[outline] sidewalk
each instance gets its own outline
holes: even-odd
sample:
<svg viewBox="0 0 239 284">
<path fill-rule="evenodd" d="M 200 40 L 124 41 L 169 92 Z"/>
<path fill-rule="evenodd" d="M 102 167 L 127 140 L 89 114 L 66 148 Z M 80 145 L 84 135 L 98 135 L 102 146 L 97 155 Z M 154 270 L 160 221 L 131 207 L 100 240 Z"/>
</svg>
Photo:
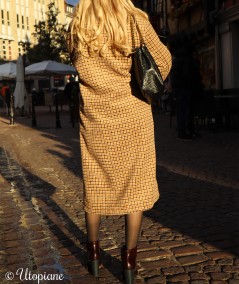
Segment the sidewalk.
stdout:
<svg viewBox="0 0 239 284">
<path fill-rule="evenodd" d="M 10 126 L 8 117 L 0 117 L 0 277 L 0 283 L 37 283 L 37 277 L 43 277 L 41 283 L 76 283 L 82 284 L 103 283 L 112 284 L 121 282 L 120 248 L 124 241 L 124 216 L 103 217 L 100 235 L 104 269 L 101 270 L 99 279 L 95 279 L 88 274 L 85 248 L 86 234 L 84 222 L 84 214 L 81 203 L 83 194 L 82 175 L 80 169 L 80 159 L 78 127 L 72 128 L 67 107 L 60 112 L 61 128 L 55 129 L 55 112 L 49 113 L 49 109 L 37 107 L 36 112 L 37 128 L 31 128 L 31 118 L 16 118 L 14 126 Z M 169 117 L 165 114 L 155 113 L 155 133 L 157 156 L 157 173 L 161 197 L 152 210 L 144 213 L 142 228 L 139 245 L 137 283 L 158 284 L 163 283 L 222 284 L 220 283 L 239 284 L 239 216 L 238 209 L 239 199 L 238 142 L 239 134 L 219 130 L 215 131 L 201 130 L 202 137 L 192 142 L 181 141 L 176 139 L 175 121 L 172 128 L 169 127 Z M 4 277 L 8 271 L 7 278 L 15 277 L 10 281 Z M 58 280 L 50 281 L 50 276 Z"/>
</svg>

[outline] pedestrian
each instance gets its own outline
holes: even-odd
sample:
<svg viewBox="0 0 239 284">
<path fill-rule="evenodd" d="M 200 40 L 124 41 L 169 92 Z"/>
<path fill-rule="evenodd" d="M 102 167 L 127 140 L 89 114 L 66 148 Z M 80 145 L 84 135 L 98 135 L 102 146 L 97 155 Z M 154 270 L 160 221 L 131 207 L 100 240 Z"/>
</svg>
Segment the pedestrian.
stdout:
<svg viewBox="0 0 239 284">
<path fill-rule="evenodd" d="M 69 107 L 71 103 L 71 96 L 72 90 L 74 86 L 74 78 L 72 77 L 70 77 L 69 80 L 65 86 L 64 90 L 64 94 L 68 101 Z"/>
<path fill-rule="evenodd" d="M 76 121 L 77 122 L 79 119 L 79 92 L 80 92 L 79 88 L 79 84 L 78 82 L 74 82 L 73 85 L 69 99 L 69 104 L 71 119 L 72 126 L 74 127 Z"/>
<path fill-rule="evenodd" d="M 193 138 L 200 137 L 200 135 L 198 132 L 198 128 L 195 127 L 195 121 L 194 117 L 199 115 L 198 111 L 200 105 L 203 98 L 204 86 L 202 81 L 202 77 L 200 71 L 200 63 L 199 61 L 197 52 L 194 50 L 192 50 L 192 55 L 191 53 L 192 59 L 191 80 L 191 86 L 192 90 L 190 103 L 189 110 L 189 135 L 193 137 Z"/>
<path fill-rule="evenodd" d="M 3 102 L 3 108 L 7 109 L 6 110 L 6 114 L 9 114 L 10 104 L 10 89 L 7 83 L 5 83 L 2 88 L 1 90 L 1 94 Z"/>
<path fill-rule="evenodd" d="M 10 115 L 10 111 L 11 99 L 11 91 L 9 87 L 8 86 L 5 90 L 6 105 L 7 113 L 9 115 Z"/>
<path fill-rule="evenodd" d="M 172 68 L 170 73 L 170 77 L 171 83 L 176 100 L 177 122 L 178 138 L 187 141 L 192 141 L 195 133 L 194 124 L 194 117 L 196 108 L 194 104 L 198 102 L 198 96 L 201 91 L 201 85 L 199 86 L 200 79 L 197 64 L 193 56 L 193 49 L 189 43 L 185 43 L 180 46 L 174 53 Z"/>
<path fill-rule="evenodd" d="M 64 94 L 67 99 L 70 113 L 70 121 L 73 125 L 74 123 L 74 103 L 72 93 L 73 90 L 75 85 L 75 81 L 73 77 L 72 76 L 69 78 L 69 82 L 65 85 L 64 92 Z"/>
<path fill-rule="evenodd" d="M 139 89 L 131 78 L 132 54 L 132 43 L 130 21 L 134 15 L 146 44 L 158 65 L 164 79 L 168 76 L 171 65 L 171 56 L 167 48 L 162 44 L 144 12 L 136 8 L 130 0 L 80 0 L 76 7 L 73 18 L 69 28 L 68 41 L 71 58 L 73 63 L 79 74 L 80 92 L 80 140 L 84 186 L 84 205 L 87 233 L 87 245 L 89 269 L 94 276 L 99 274 L 100 255 L 98 239 L 101 215 L 125 215 L 125 230 L 126 242 L 121 251 L 123 269 L 123 273 L 126 283 L 133 283 L 136 264 L 137 246 L 143 211 L 151 209 L 160 196 L 156 179 L 156 167 L 154 133 L 154 127 L 151 106 L 139 98 Z M 137 37 L 137 45 L 141 44 Z"/>
<path fill-rule="evenodd" d="M 169 106 L 172 95 L 172 89 L 171 84 L 169 78 L 169 76 L 166 81 L 165 79 L 164 86 L 165 87 L 164 92 L 161 98 L 162 109 L 167 112 L 168 110 L 168 106 Z"/>
</svg>

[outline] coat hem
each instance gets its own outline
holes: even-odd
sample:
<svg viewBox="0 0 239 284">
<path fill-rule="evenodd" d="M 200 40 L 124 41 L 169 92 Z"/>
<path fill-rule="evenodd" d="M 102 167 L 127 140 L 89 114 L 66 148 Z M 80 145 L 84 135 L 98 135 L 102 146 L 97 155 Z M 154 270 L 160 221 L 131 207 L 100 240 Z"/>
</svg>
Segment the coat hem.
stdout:
<svg viewBox="0 0 239 284">
<path fill-rule="evenodd" d="M 152 203 L 150 206 L 145 206 L 137 210 L 128 210 L 118 211 L 116 214 L 114 211 L 114 213 L 101 210 L 93 210 L 86 207 L 88 206 L 84 206 L 83 209 L 84 211 L 88 213 L 100 215 L 107 216 L 111 216 L 116 215 L 114 216 L 120 215 L 124 215 L 138 212 L 147 211 L 153 208 L 156 202 L 159 200 L 160 196 L 160 194 Z"/>
</svg>

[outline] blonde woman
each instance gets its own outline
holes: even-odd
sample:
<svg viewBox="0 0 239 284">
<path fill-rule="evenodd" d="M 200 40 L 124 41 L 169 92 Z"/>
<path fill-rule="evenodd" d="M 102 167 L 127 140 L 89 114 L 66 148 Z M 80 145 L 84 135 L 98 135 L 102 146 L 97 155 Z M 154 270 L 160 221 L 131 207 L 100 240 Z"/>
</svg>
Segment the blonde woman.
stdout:
<svg viewBox="0 0 239 284">
<path fill-rule="evenodd" d="M 122 256 L 123 272 L 126 283 L 134 283 L 138 237 L 140 232 L 143 211 L 151 209 L 160 196 L 156 179 L 156 170 L 154 128 L 151 106 L 139 98 L 139 91 L 131 76 L 132 54 L 132 43 L 130 22 L 134 16 L 140 28 L 147 46 L 158 65 L 164 79 L 168 76 L 171 65 L 171 56 L 168 50 L 160 41 L 144 12 L 136 8 L 130 0 L 81 0 L 75 8 L 74 16 L 69 29 L 68 42 L 72 61 L 80 75 L 81 104 L 80 109 L 80 140 L 84 186 L 84 207 L 88 240 L 87 244 L 89 267 L 90 272 L 95 276 L 99 274 L 100 256 L 98 235 L 101 215 L 125 215 L 125 244 L 122 248 Z"/>
</svg>

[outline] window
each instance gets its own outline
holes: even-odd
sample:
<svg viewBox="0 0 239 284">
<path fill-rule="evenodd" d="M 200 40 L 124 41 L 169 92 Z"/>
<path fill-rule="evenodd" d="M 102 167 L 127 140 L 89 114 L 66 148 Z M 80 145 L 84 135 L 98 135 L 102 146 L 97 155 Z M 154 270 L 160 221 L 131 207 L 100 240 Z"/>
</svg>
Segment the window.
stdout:
<svg viewBox="0 0 239 284">
<path fill-rule="evenodd" d="M 17 13 L 17 28 L 19 28 L 19 15 Z"/>
<path fill-rule="evenodd" d="M 10 25 L 10 18 L 9 11 L 7 11 L 7 23 L 9 27 Z"/>
<path fill-rule="evenodd" d="M 13 59 L 12 58 L 12 54 L 11 41 L 9 41 L 8 44 L 8 50 L 9 60 Z"/>
<path fill-rule="evenodd" d="M 25 28 L 24 23 L 24 16 L 22 16 L 22 29 L 24 29 Z"/>
<path fill-rule="evenodd" d="M 30 18 L 26 17 L 27 29 L 28 31 L 29 29 L 29 19 Z"/>
<path fill-rule="evenodd" d="M 3 23 L 4 25 L 4 10 L 1 10 L 2 25 Z"/>
</svg>

